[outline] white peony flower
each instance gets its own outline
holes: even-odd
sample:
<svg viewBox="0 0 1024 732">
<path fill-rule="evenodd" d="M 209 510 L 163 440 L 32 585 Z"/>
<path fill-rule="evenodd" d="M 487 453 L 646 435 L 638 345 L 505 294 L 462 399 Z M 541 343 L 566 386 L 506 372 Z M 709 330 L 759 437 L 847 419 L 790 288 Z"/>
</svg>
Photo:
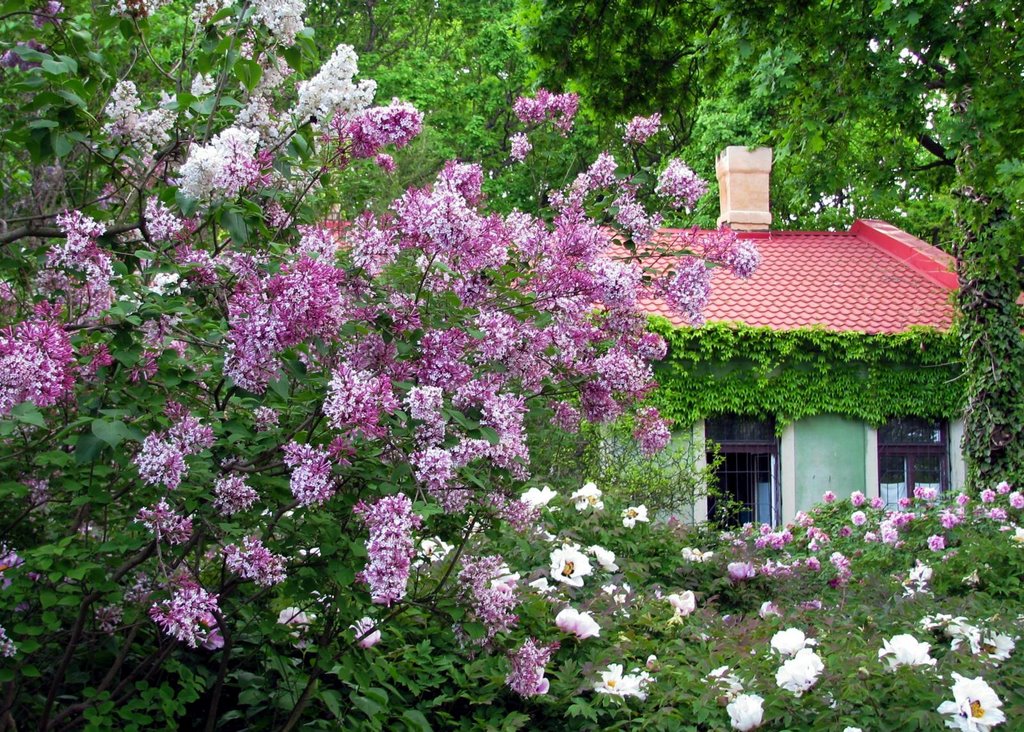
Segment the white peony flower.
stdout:
<svg viewBox="0 0 1024 732">
<path fill-rule="evenodd" d="M 522 494 L 520 500 L 525 503 L 534 508 L 539 508 L 546 505 L 558 494 L 547 485 L 542 488 L 532 487 Z"/>
<path fill-rule="evenodd" d="M 709 681 L 720 689 L 725 695 L 730 700 L 743 693 L 744 688 L 740 679 L 735 674 L 731 673 L 729 666 L 721 666 L 711 671 L 707 677 Z"/>
<path fill-rule="evenodd" d="M 622 515 L 623 526 L 627 528 L 633 528 L 637 522 L 649 522 L 648 511 L 644 504 L 634 507 L 629 507 L 623 510 Z"/>
<path fill-rule="evenodd" d="M 778 632 L 774 634 L 770 642 L 771 647 L 783 656 L 794 656 L 801 650 L 810 646 L 816 645 L 817 641 L 806 636 L 803 631 L 795 628 L 790 628 Z"/>
<path fill-rule="evenodd" d="M 727 705 L 726 709 L 729 715 L 733 729 L 745 732 L 759 728 L 763 719 L 763 698 L 753 694 L 740 694 Z"/>
<path fill-rule="evenodd" d="M 580 639 L 600 636 L 600 626 L 590 613 L 578 611 L 570 607 L 566 607 L 558 613 L 555 619 L 556 626 L 564 632 L 573 634 Z"/>
<path fill-rule="evenodd" d="M 696 602 L 694 593 L 689 589 L 680 594 L 670 594 L 665 598 L 675 610 L 676 616 L 683 617 L 687 616 L 693 612 L 696 608 Z"/>
<path fill-rule="evenodd" d="M 549 584 L 546 577 L 541 577 L 527 584 L 541 594 L 547 594 L 553 591 L 555 587 Z"/>
<path fill-rule="evenodd" d="M 702 552 L 701 550 L 688 547 L 684 547 L 681 552 L 684 560 L 696 562 L 705 562 L 713 558 L 714 554 L 712 551 Z"/>
<path fill-rule="evenodd" d="M 592 568 L 586 555 L 580 552 L 578 545 L 565 545 L 552 551 L 550 555 L 550 574 L 556 581 L 576 587 L 583 587 L 583 577 L 592 574 Z"/>
<path fill-rule="evenodd" d="M 601 499 L 602 493 L 593 482 L 588 482 L 582 488 L 571 495 L 570 500 L 574 501 L 575 510 L 581 512 L 590 507 L 596 510 L 603 510 L 604 505 Z"/>
<path fill-rule="evenodd" d="M 797 696 L 801 695 L 815 684 L 824 667 L 820 657 L 809 648 L 803 648 L 792 658 L 786 661 L 778 670 L 776 674 L 776 682 L 779 687 L 792 692 Z"/>
<path fill-rule="evenodd" d="M 952 691 L 955 700 L 943 702 L 937 709 L 938 713 L 951 715 L 951 719 L 946 719 L 946 726 L 964 732 L 987 732 L 993 727 L 1007 720 L 1001 709 L 1002 703 L 992 689 L 980 676 L 973 679 L 966 678 L 954 672 L 952 676 L 954 680 Z"/>
<path fill-rule="evenodd" d="M 601 569 L 608 572 L 616 572 L 619 568 L 616 562 L 616 555 L 611 551 L 596 545 L 588 547 L 587 551 L 593 555 Z"/>
<path fill-rule="evenodd" d="M 1013 638 L 1007 635 L 995 633 L 997 634 L 987 634 L 982 641 L 981 646 L 981 650 L 987 653 L 990 661 L 1002 661 L 1008 659 L 1012 653 L 1015 647 L 1015 642 Z"/>
<path fill-rule="evenodd" d="M 436 563 L 442 561 L 454 547 L 437 537 L 421 539 L 418 550 L 418 555 L 420 558 L 413 562 L 413 566 L 418 566 L 422 565 L 424 561 L 432 563 Z"/>
<path fill-rule="evenodd" d="M 362 648 L 367 649 L 377 644 L 381 638 L 381 632 L 370 617 L 365 617 L 348 627 L 354 631 L 357 645 Z"/>
<path fill-rule="evenodd" d="M 601 681 L 595 683 L 594 688 L 595 692 L 625 697 L 630 696 L 636 696 L 642 700 L 646 698 L 646 687 L 652 678 L 646 671 L 639 674 L 623 675 L 623 666 L 619 664 L 609 664 L 608 669 L 601 672 Z"/>
<path fill-rule="evenodd" d="M 764 601 L 761 605 L 759 611 L 759 615 L 763 620 L 770 616 L 776 616 L 781 617 L 782 614 L 777 605 L 771 601 Z"/>
<path fill-rule="evenodd" d="M 893 670 L 901 666 L 935 665 L 937 661 L 929 656 L 930 644 L 918 641 L 915 637 L 909 634 L 901 634 L 883 641 L 883 648 L 878 650 L 878 657 L 880 662 L 884 661 L 888 663 L 888 669 Z"/>
</svg>

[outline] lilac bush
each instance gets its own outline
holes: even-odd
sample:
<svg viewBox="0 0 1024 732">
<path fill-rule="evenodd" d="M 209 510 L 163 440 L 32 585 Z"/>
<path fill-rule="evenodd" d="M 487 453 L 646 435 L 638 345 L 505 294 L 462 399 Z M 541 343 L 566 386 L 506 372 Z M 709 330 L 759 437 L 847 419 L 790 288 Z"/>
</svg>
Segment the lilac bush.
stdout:
<svg viewBox="0 0 1024 732">
<path fill-rule="evenodd" d="M 0 636 L 0 719 L 21 715 L 48 729 L 177 723 L 198 714 L 209 729 L 220 723 L 287 730 L 315 719 L 352 720 L 341 708 L 342 692 L 362 711 L 381 706 L 381 680 L 367 677 L 358 654 L 446 638 L 467 658 L 506 659 L 524 588 L 491 543 L 506 530 L 522 536 L 537 524 L 538 508 L 519 499 L 532 474 L 530 429 L 578 429 L 582 421 L 604 425 L 632 413 L 655 386 L 650 362 L 665 355 L 665 341 L 648 332 L 637 298 L 658 290 L 695 320 L 707 295 L 706 257 L 746 275 L 756 257 L 726 231 L 674 270 L 647 266 L 662 254 L 651 240 L 660 220 L 657 194 L 688 208 L 706 188 L 680 161 L 668 162 L 656 192 L 607 152 L 549 197 L 550 208 L 500 214 L 488 208 L 481 165 L 450 160 L 427 185 L 410 188 L 387 206 L 341 222 L 328 218 L 335 182 L 346 169 L 387 176 L 424 125 L 423 113 L 399 100 L 374 106 L 375 83 L 360 78 L 354 49 L 339 45 L 322 61 L 302 18 L 304 2 L 203 0 L 183 15 L 170 2 L 114 2 L 77 14 L 52 1 L 5 18 L 10 34 L 1 84 L 25 110 L 12 134 L 25 141 L 25 177 L 57 165 L 65 182 L 54 209 L 13 217 L 0 236 L 0 425 L 4 553 Z M 570 134 L 579 99 L 539 88 L 512 105 L 522 123 L 512 157 L 528 161 L 533 134 Z M 542 696 L 545 663 L 555 646 L 520 644 L 512 680 L 522 696 Z M 669 440 L 668 425 L 654 409 L 642 408 L 636 422 L 645 453 L 659 451 Z M 576 584 L 589 564 L 566 550 L 561 581 Z M 656 131 L 655 117 L 632 125 L 634 143 Z M 446 551 L 421 557 L 426 540 Z M 642 527 L 647 515 L 636 506 L 630 520 Z"/>
</svg>

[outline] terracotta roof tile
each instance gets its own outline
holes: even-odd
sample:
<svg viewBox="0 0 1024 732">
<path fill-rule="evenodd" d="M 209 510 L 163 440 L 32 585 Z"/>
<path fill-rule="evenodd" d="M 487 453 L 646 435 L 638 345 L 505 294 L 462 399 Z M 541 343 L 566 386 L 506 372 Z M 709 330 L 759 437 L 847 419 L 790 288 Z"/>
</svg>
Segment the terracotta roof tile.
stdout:
<svg viewBox="0 0 1024 732">
<path fill-rule="evenodd" d="M 780 329 L 821 326 L 831 330 L 873 333 L 896 333 L 916 325 L 948 330 L 954 317 L 950 294 L 958 287 L 950 256 L 884 222 L 859 219 L 848 232 L 786 232 L 744 233 L 739 236 L 755 240 L 763 260 L 757 272 L 748 280 L 739 280 L 720 267 L 712 271 L 712 290 L 705 316 L 709 322 L 734 322 Z M 662 315 L 678 326 L 687 324 L 658 299 L 646 298 L 641 303 L 652 314 Z M 668 241 L 680 232 L 667 229 L 660 232 L 660 239 Z"/>
</svg>

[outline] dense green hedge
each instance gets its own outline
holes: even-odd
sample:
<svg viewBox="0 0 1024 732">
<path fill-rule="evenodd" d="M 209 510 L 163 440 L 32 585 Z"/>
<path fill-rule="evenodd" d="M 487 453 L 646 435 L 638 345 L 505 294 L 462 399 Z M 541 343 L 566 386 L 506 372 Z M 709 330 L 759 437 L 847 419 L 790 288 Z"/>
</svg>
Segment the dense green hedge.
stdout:
<svg viewBox="0 0 1024 732">
<path fill-rule="evenodd" d="M 778 428 L 810 414 L 836 414 L 878 425 L 894 415 L 912 415 L 927 418 L 956 418 L 963 410 L 964 394 L 957 333 L 920 328 L 897 334 L 868 334 L 811 328 L 782 331 L 761 327 L 716 323 L 697 328 L 677 328 L 663 318 L 652 318 L 651 327 L 667 339 L 670 351 L 655 373 L 660 386 L 652 398 L 662 413 L 682 426 L 715 414 L 734 413 L 765 418 L 774 416 Z"/>
</svg>

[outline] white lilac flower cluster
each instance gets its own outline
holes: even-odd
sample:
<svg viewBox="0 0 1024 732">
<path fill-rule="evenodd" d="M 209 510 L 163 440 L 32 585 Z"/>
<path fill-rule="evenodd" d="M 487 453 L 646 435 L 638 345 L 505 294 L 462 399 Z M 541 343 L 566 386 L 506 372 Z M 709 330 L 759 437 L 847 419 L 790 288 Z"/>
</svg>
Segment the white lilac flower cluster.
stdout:
<svg viewBox="0 0 1024 732">
<path fill-rule="evenodd" d="M 350 115 L 369 106 L 373 99 L 376 89 L 376 82 L 367 79 L 354 84 L 353 77 L 358 73 L 357 56 L 352 46 L 341 44 L 313 78 L 299 83 L 297 100 L 291 114 L 302 123 L 313 118 L 319 123 L 326 124 L 336 115 Z"/>
<path fill-rule="evenodd" d="M 118 81 L 111 94 L 110 99 L 103 112 L 109 120 L 102 128 L 110 137 L 127 147 L 136 149 L 146 156 L 170 141 L 170 130 L 175 121 L 175 113 L 161 106 L 147 111 L 141 111 L 141 101 L 134 83 L 128 80 Z M 164 99 L 161 103 L 168 103 L 170 99 Z"/>
</svg>

